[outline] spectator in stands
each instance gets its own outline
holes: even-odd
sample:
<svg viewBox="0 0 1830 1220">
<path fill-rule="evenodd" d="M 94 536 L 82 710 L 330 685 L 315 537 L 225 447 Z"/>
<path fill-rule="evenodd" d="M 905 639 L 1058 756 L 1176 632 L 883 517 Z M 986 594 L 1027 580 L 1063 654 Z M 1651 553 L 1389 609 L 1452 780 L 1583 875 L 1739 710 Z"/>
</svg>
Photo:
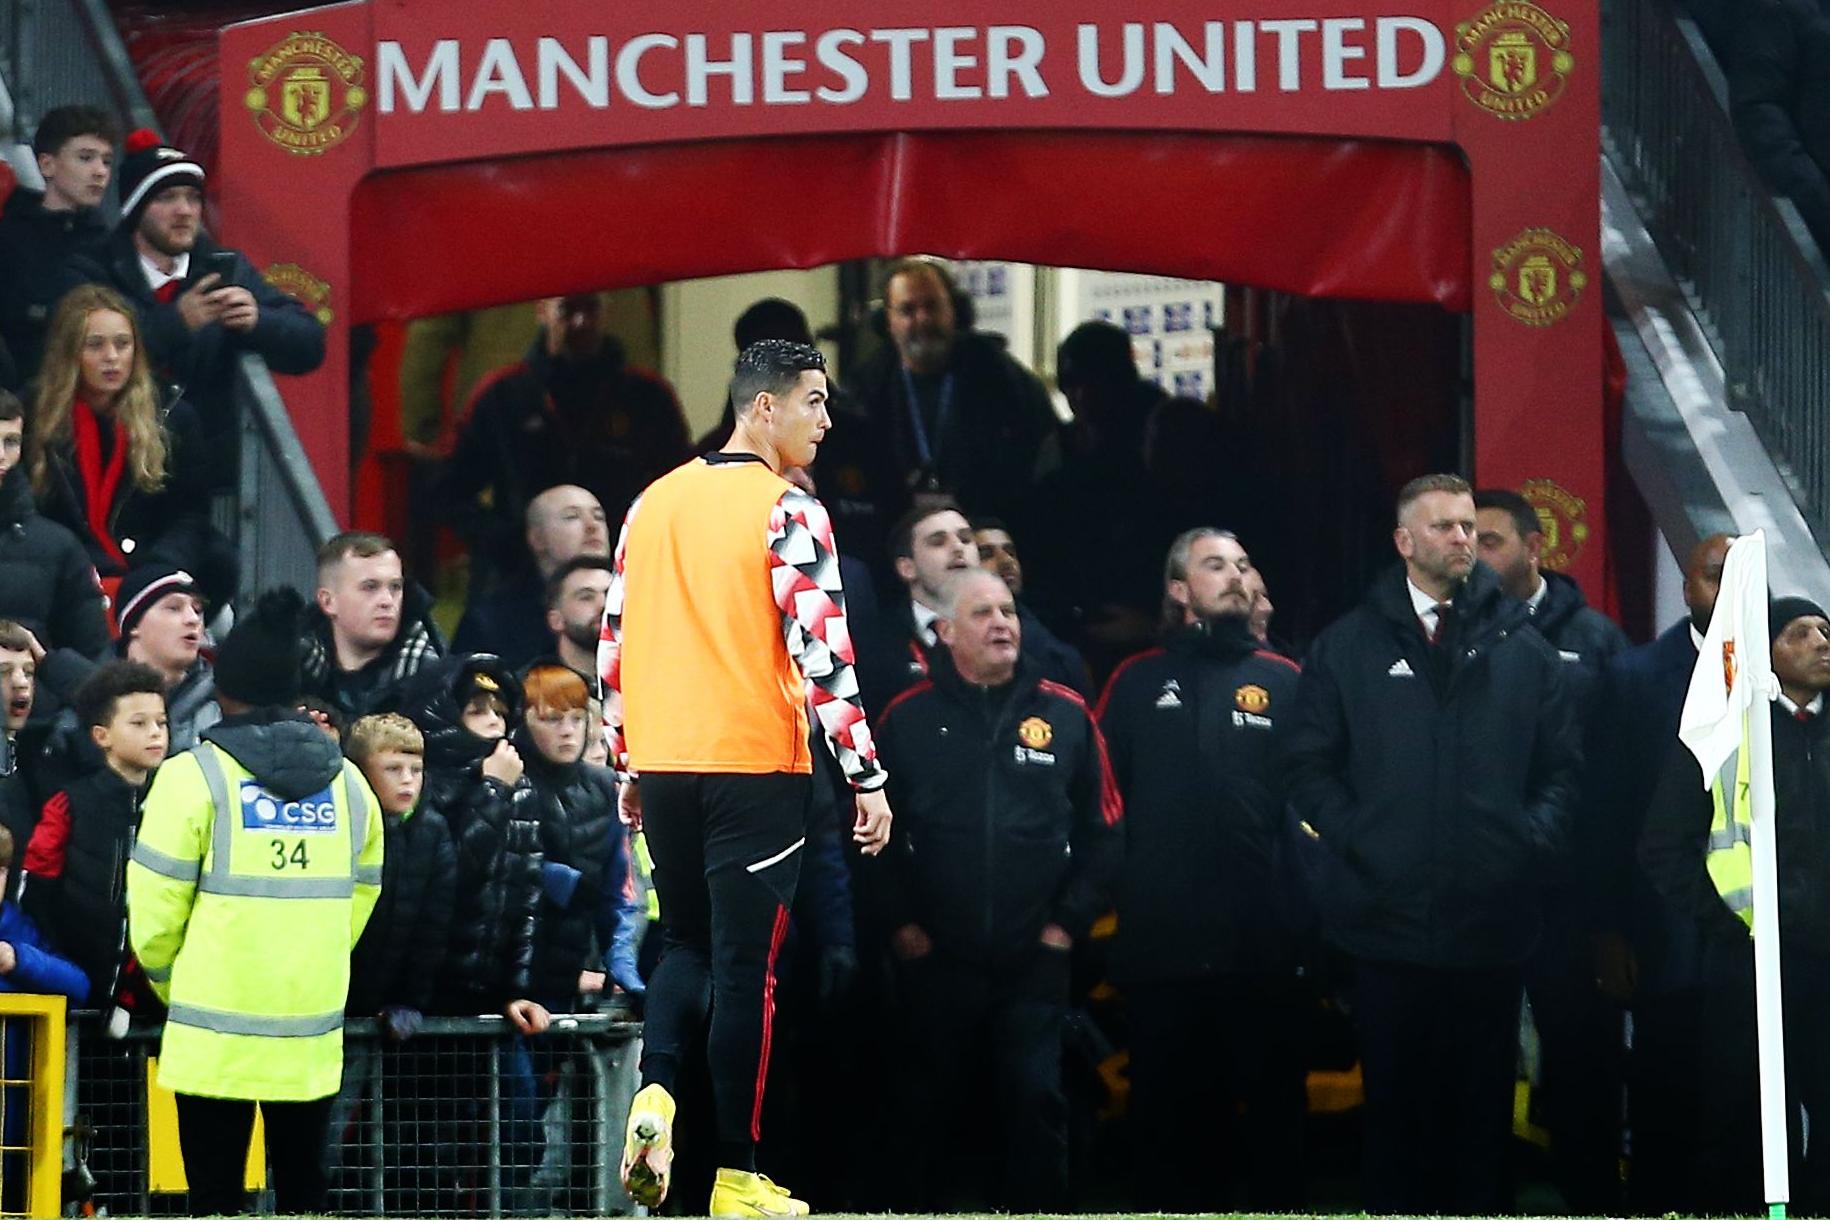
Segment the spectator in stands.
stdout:
<svg viewBox="0 0 1830 1220">
<path fill-rule="evenodd" d="M 24 409 L 18 398 L 0 389 L 0 616 L 29 632 L 41 682 L 54 697 L 50 710 L 69 700 L 91 663 L 101 661 L 111 642 L 102 590 L 84 546 L 69 529 L 38 514 L 29 478 L 21 462 L 24 443 Z"/>
<path fill-rule="evenodd" d="M 402 689 L 411 677 L 445 650 L 429 617 L 430 607 L 423 591 L 405 581 L 400 558 L 387 537 L 350 530 L 332 537 L 318 550 L 316 604 L 305 614 L 302 671 L 305 692 L 326 700 L 351 719 L 398 707 Z"/>
<path fill-rule="evenodd" d="M 587 294 L 544 300 L 537 306 L 543 332 L 522 363 L 500 370 L 479 386 L 459 429 L 443 479 L 442 501 L 470 548 L 475 581 L 482 572 L 496 580 L 511 578 L 526 567 L 520 546 L 523 521 L 534 497 L 548 488 L 571 483 L 587 489 L 610 517 L 619 521 L 642 487 L 690 456 L 690 438 L 673 389 L 653 374 L 627 366 L 621 343 L 603 329 L 601 296 Z"/>
<path fill-rule="evenodd" d="M 424 737 L 409 719 L 391 712 L 357 719 L 350 729 L 345 753 L 360 769 L 379 800 L 385 827 L 382 890 L 375 910 L 353 954 L 346 1014 L 356 1017 L 376 1016 L 389 1039 L 402 1043 L 418 1031 L 424 1013 L 432 1009 L 436 989 L 444 970 L 456 889 L 457 862 L 449 828 L 438 812 L 423 804 Z"/>
<path fill-rule="evenodd" d="M 1791 198 L 1820 245 L 1830 244 L 1830 89 L 1815 69 L 1821 40 L 1830 32 L 1830 16 L 1816 0 L 1751 0 L 1737 17 L 1727 67 L 1732 115 L 1743 146 L 1773 192 Z"/>
<path fill-rule="evenodd" d="M 1544 894 L 1544 933 L 1527 966 L 1527 985 L 1543 1053 L 1542 1094 L 1557 1183 L 1568 1205 L 1598 1214 L 1619 1210 L 1620 1009 L 1606 1002 L 1597 985 L 1590 895 L 1578 893 L 1574 865 L 1587 858 L 1585 816 L 1572 827 L 1578 848 Z M 1602 675 L 1608 661 L 1628 646 L 1624 632 L 1603 614 L 1588 607 L 1575 580 L 1542 567 L 1543 532 L 1536 510 L 1516 491 L 1486 488 L 1475 493 L 1478 555 L 1497 574 L 1507 595 L 1526 604 L 1533 625 L 1565 662 L 1571 701 L 1586 732 L 1598 708 Z M 1619 885 L 1620 877 L 1601 877 L 1595 883 L 1607 890 Z"/>
<path fill-rule="evenodd" d="M 1022 505 L 1042 466 L 1058 457 L 1060 427 L 1044 386 L 992 340 L 958 326 L 954 285 L 941 263 L 912 257 L 891 265 L 883 286 L 889 342 L 860 369 L 851 387 L 885 439 L 899 476 L 913 491 L 949 493 L 976 511 L 1010 516 Z"/>
<path fill-rule="evenodd" d="M 1476 511 L 1468 484 L 1452 474 L 1414 479 L 1400 491 L 1394 543 L 1404 565 L 1377 578 L 1363 603 L 1322 632 L 1305 663 L 1289 750 L 1291 804 L 1322 852 L 1318 893 L 1327 938 L 1352 960 L 1366 1097 L 1364 1204 L 1369 1211 L 1500 1213 L 1512 1208 L 1508 1169 L 1523 963 L 1538 933 L 1537 885 L 1560 860 L 1576 794 L 1580 753 L 1561 660 L 1529 625 L 1527 608 L 1505 596 L 1494 573 L 1475 559 Z"/>
<path fill-rule="evenodd" d="M 87 975 L 76 964 L 55 952 L 33 919 L 12 898 L 13 889 L 8 878 L 15 860 L 15 838 L 6 827 L 0 824 L 0 991 L 30 994 L 62 994 L 73 1008 L 85 1004 L 91 992 Z M 8 1047 L 8 1075 L 22 1078 L 29 1065 L 10 1061 L 14 1048 Z"/>
<path fill-rule="evenodd" d="M 955 502 L 939 497 L 909 510 L 890 530 L 894 570 L 908 593 L 907 609 L 892 608 L 880 617 L 874 637 L 860 639 L 861 673 L 867 707 L 884 707 L 897 694 L 925 678 L 939 638 L 937 626 L 946 585 L 956 575 L 978 567 L 978 548 L 973 528 Z M 1042 676 L 1079 690 L 1091 682 L 1077 656 L 1024 614 L 1023 630 L 1035 629 L 1037 638 L 1024 646 Z"/>
<path fill-rule="evenodd" d="M 1017 522 L 1030 544 L 1031 597 L 1039 608 L 1106 668 L 1156 639 L 1162 592 L 1157 557 L 1164 554 L 1179 530 L 1169 505 L 1146 470 L 1144 440 L 1153 415 L 1167 397 L 1160 387 L 1138 375 L 1130 334 L 1109 322 L 1089 321 L 1075 328 L 1056 348 L 1057 381 L 1075 415 L 1062 465 L 1039 483 Z M 1102 556 L 1097 565 L 1086 562 L 1088 553 Z"/>
<path fill-rule="evenodd" d="M 1224 531 L 1204 526 L 1180 535 L 1168 550 L 1164 592 L 1182 616 L 1161 647 L 1137 654 L 1118 667 L 1101 698 L 1098 714 L 1127 816 L 1112 977 L 1124 989 L 1130 1049 L 1131 1112 L 1140 1184 L 1132 1203 L 1165 1211 L 1296 1211 L 1304 1204 L 1303 1128 L 1306 1109 L 1306 1015 L 1313 1002 L 1302 982 L 1301 912 L 1283 862 L 1286 783 L 1280 749 L 1294 709 L 1299 667 L 1261 648 L 1248 627 L 1251 604 L 1237 540 Z"/>
<path fill-rule="evenodd" d="M 907 507 L 908 495 L 872 418 L 862 410 L 856 399 L 829 377 L 827 408 L 832 423 L 808 473 L 811 480 L 826 487 L 821 502 L 827 506 L 842 556 L 881 556 L 887 526 Z M 735 321 L 733 336 L 738 356 L 751 344 L 769 338 L 813 346 L 816 341 L 805 315 L 797 305 L 780 298 L 766 298 L 751 305 Z M 719 424 L 696 440 L 693 451 L 701 455 L 717 451 L 728 441 L 734 428 L 735 406 L 726 395 Z M 848 595 L 856 590 L 848 578 Z"/>
<path fill-rule="evenodd" d="M 506 738 L 519 719 L 520 689 L 511 672 L 492 656 L 436 658 L 414 676 L 403 693 L 401 710 L 424 735 L 426 764 L 423 806 L 441 815 L 451 830 L 457 854 L 457 892 L 447 964 L 439 985 L 439 1011 L 460 1014 L 503 1012 L 520 1033 L 539 1033 L 548 1026 L 549 1012 L 530 997 L 536 931 L 542 898 L 540 817 L 536 793 L 524 776 L 524 761 Z"/>
<path fill-rule="evenodd" d="M 1688 614 L 1650 643 L 1619 653 L 1608 663 L 1589 772 L 1592 812 L 1587 820 L 1598 842 L 1583 849 L 1595 868 L 1583 888 L 1594 899 L 1599 984 L 1605 996 L 1632 1007 L 1635 1036 L 1628 1066 L 1630 1121 L 1634 1135 L 1629 1197 L 1635 1211 L 1657 1213 L 1694 1206 L 1704 1187 L 1697 1182 L 1697 1145 L 1705 1121 L 1695 1068 L 1701 1049 L 1700 949 L 1694 921 L 1670 908 L 1658 895 L 1635 856 L 1651 799 L 1676 742 L 1680 713 L 1716 601 L 1729 539 L 1720 533 L 1700 541 L 1686 557 L 1683 592 Z"/>
<path fill-rule="evenodd" d="M 541 847 L 542 916 L 537 927 L 532 987 L 540 1001 L 561 1011 L 575 1009 L 585 972 L 598 976 L 592 985 L 601 991 L 603 947 L 593 945 L 596 916 L 606 884 L 610 856 L 616 847 L 616 792 L 613 772 L 582 763 L 586 737 L 595 728 L 587 722 L 588 687 L 584 678 L 567 667 L 536 664 L 523 681 L 526 717 L 512 738 L 537 797 Z"/>
<path fill-rule="evenodd" d="M 95 253 L 106 241 L 108 230 L 99 210 L 110 178 L 119 136 L 117 124 L 103 108 L 86 105 L 68 105 L 52 109 L 42 117 L 33 140 L 33 150 L 44 187 L 42 191 L 20 186 L 8 196 L 0 220 L 0 344 L 11 355 L 15 371 L 5 387 L 17 390 L 37 373 L 49 318 L 64 280 L 63 267 L 72 256 Z"/>
<path fill-rule="evenodd" d="M 308 718 L 298 711 L 301 595 L 285 588 L 264 592 L 225 640 L 217 656 L 218 698 L 226 715 L 199 747 L 164 763 L 148 795 L 128 870 L 129 936 L 145 975 L 169 1010 L 160 1045 L 159 1080 L 176 1094 L 180 1147 L 194 1215 L 243 1213 L 243 1171 L 257 1102 L 261 1111 L 278 1212 L 319 1215 L 325 1210 L 328 1115 L 340 1081 L 350 955 L 379 897 L 385 829 L 379 805 L 358 771 Z"/>
<path fill-rule="evenodd" d="M 141 805 L 154 772 L 167 755 L 169 738 L 163 677 L 147 666 L 118 660 L 98 669 L 79 688 L 74 706 L 78 722 L 99 755 L 99 766 L 67 783 L 46 802 L 23 857 L 25 907 L 88 979 L 88 991 L 98 1006 L 119 1009 L 121 1023 L 130 1014 L 155 1019 L 163 1012 L 127 945 L 126 864 L 139 828 Z"/>
<path fill-rule="evenodd" d="M 199 162 L 143 129 L 129 135 L 120 168 L 121 218 L 107 245 L 93 258 L 76 257 L 70 267 L 76 278 L 109 285 L 131 303 L 147 347 L 146 357 L 163 382 L 180 385 L 196 410 L 202 437 L 214 455 L 234 454 L 237 445 L 235 388 L 241 354 L 258 354 L 275 373 L 299 375 L 316 371 L 326 355 L 324 327 L 299 301 L 271 286 L 244 255 L 222 249 L 203 229 L 204 170 Z M 212 461 L 206 471 L 210 487 L 232 487 L 234 462 Z"/>
<path fill-rule="evenodd" d="M 912 1045 L 909 1169 L 925 1210 L 952 1210 L 963 1179 L 957 1123 L 984 1103 L 967 1092 L 973 1047 L 988 1043 L 1003 1125 L 1004 1207 L 1027 1211 L 1056 1211 L 1068 1201 L 1067 1111 L 1062 1081 L 1062 1031 L 1068 1001 L 1070 952 L 1108 905 L 1121 856 L 1121 806 L 1093 715 L 1078 694 L 1043 679 L 1020 655 L 1020 623 L 1010 590 L 992 573 L 971 568 L 945 583 L 937 620 L 942 649 L 933 654 L 931 676 L 891 704 L 878 719 L 879 743 L 902 826 L 874 873 L 893 931 L 892 951 L 901 964 Z M 980 1127 L 970 1143 L 982 1147 L 989 1133 Z"/>
<path fill-rule="evenodd" d="M 32 786 L 33 778 L 29 747 L 19 739 L 34 706 L 36 662 L 30 645 L 31 635 L 15 623 L 0 619 L 0 698 L 4 699 L 3 735 L 0 739 L 0 817 L 0 821 L 20 843 L 28 841 L 37 820 L 40 803 Z"/>
<path fill-rule="evenodd" d="M 579 555 L 564 563 L 548 580 L 547 623 L 553 645 L 551 656 L 561 664 L 582 676 L 593 690 L 601 679 L 596 672 L 596 656 L 606 595 L 610 585 L 613 566 L 608 558 L 595 555 Z"/>
<path fill-rule="evenodd" d="M 210 456 L 187 401 L 162 403 L 137 318 L 117 293 L 98 285 L 83 285 L 65 295 L 54 314 L 39 380 L 32 397 L 26 435 L 26 466 L 41 513 L 75 532 L 110 590 L 130 568 L 150 562 L 169 563 L 195 573 L 210 605 L 225 605 L 236 593 L 237 563 L 233 548 L 210 521 Z"/>
<path fill-rule="evenodd" d="M 489 590 L 473 584 L 473 594 L 454 635 L 453 650 L 462 653 L 487 652 L 497 655 L 512 668 L 519 668 L 548 649 L 547 584 L 562 565 L 579 556 L 608 557 L 612 538 L 604 510 L 595 496 L 580 486 L 564 484 L 543 490 L 527 504 L 525 530 L 526 554 L 531 563 L 522 563 L 513 576 Z"/>
<path fill-rule="evenodd" d="M 1727 792 L 1720 777 L 1706 790 L 1697 760 L 1686 747 L 1669 750 L 1638 848 L 1653 887 L 1696 929 L 1702 944 L 1703 997 L 1700 1078 L 1703 1104 L 1695 1210 L 1712 1214 L 1751 1213 L 1763 1201 L 1754 982 L 1752 869 L 1744 836 L 1750 817 L 1745 770 Z M 1824 846 L 1830 827 L 1830 777 L 1822 763 L 1830 747 L 1830 716 L 1825 716 L 1825 692 L 1830 689 L 1830 621 L 1822 608 L 1804 598 L 1777 598 L 1770 607 L 1771 663 L 1781 692 L 1770 708 L 1786 1058 L 1785 1084 L 1795 1205 L 1808 1214 L 1819 1213 L 1830 1200 L 1830 1155 L 1820 1140 L 1804 1140 L 1799 1111 L 1814 1120 L 1830 1112 L 1830 1057 L 1823 1052 L 1823 1015 L 1830 1003 L 1830 861 Z"/>
</svg>

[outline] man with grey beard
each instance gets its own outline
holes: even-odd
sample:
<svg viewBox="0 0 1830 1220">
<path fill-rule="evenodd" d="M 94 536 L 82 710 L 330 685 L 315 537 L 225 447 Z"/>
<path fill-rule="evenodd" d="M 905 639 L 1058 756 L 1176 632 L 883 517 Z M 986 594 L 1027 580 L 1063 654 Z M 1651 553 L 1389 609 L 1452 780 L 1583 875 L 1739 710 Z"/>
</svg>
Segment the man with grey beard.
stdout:
<svg viewBox="0 0 1830 1220">
<path fill-rule="evenodd" d="M 975 513 L 1008 515 L 1020 506 L 1040 467 L 1058 460 L 1061 428 L 1042 383 L 991 338 L 973 331 L 961 319 L 961 297 L 941 263 L 912 257 L 892 264 L 884 281 L 883 297 L 888 341 L 864 366 L 850 386 L 889 443 L 893 464 L 912 494 L 950 494 Z"/>
</svg>

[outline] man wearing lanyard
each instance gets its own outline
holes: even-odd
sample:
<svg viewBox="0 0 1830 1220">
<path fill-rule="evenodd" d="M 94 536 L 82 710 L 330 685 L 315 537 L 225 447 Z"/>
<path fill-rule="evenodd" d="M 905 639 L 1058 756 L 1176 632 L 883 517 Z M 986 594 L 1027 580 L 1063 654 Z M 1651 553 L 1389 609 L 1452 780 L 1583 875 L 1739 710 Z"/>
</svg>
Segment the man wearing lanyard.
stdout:
<svg viewBox="0 0 1830 1220">
<path fill-rule="evenodd" d="M 955 291 L 940 263 L 908 258 L 891 266 L 883 288 L 889 343 L 862 368 L 853 390 L 890 438 L 893 458 L 910 492 L 952 494 L 974 512 L 1009 513 L 1019 506 L 1040 465 L 1056 459 L 1060 426 L 1042 384 L 995 343 L 959 325 Z"/>
</svg>

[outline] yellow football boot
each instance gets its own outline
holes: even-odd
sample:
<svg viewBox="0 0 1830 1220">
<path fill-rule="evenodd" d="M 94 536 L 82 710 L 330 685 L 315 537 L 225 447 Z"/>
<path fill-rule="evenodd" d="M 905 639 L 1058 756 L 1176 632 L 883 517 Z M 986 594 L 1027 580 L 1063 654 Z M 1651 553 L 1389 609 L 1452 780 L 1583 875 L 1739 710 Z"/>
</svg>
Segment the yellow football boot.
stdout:
<svg viewBox="0 0 1830 1220">
<path fill-rule="evenodd" d="M 720 1168 L 717 1173 L 710 1204 L 710 1215 L 717 1217 L 750 1217 L 805 1216 L 811 1212 L 806 1202 L 791 1197 L 787 1190 L 775 1184 L 766 1175 L 738 1170 Z"/>
<path fill-rule="evenodd" d="M 659 1207 L 665 1198 L 670 1184 L 672 1159 L 672 1126 L 676 1108 L 674 1099 L 660 1084 L 650 1084 L 639 1091 L 631 1102 L 621 1167 L 622 1186 L 634 1202 L 651 1210 Z"/>
</svg>

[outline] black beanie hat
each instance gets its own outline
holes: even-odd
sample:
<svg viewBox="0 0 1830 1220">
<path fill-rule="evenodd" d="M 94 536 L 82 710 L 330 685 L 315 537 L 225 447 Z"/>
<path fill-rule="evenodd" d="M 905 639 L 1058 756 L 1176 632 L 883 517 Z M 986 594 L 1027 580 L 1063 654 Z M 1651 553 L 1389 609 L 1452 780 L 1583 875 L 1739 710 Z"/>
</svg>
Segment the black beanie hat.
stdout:
<svg viewBox="0 0 1830 1220">
<path fill-rule="evenodd" d="M 132 569 L 123 577 L 113 600 L 116 616 L 120 650 L 124 653 L 132 630 L 151 607 L 173 592 L 201 596 L 197 583 L 190 573 L 170 564 L 150 563 Z"/>
<path fill-rule="evenodd" d="M 261 594 L 250 614 L 238 621 L 217 652 L 214 669 L 215 686 L 220 693 L 252 707 L 295 706 L 301 696 L 301 621 L 305 601 L 295 589 L 280 587 Z"/>
<path fill-rule="evenodd" d="M 1769 602 L 1769 630 L 1770 642 L 1775 642 L 1788 624 L 1801 617 L 1813 616 L 1823 618 L 1830 618 L 1815 602 L 1803 597 L 1780 597 Z"/>
<path fill-rule="evenodd" d="M 202 188 L 206 179 L 202 165 L 184 152 L 166 143 L 154 132 L 142 127 L 131 133 L 125 143 L 125 154 L 120 162 L 119 179 L 121 224 L 131 229 L 138 224 L 139 214 L 147 200 L 169 186 L 187 184 Z"/>
</svg>

